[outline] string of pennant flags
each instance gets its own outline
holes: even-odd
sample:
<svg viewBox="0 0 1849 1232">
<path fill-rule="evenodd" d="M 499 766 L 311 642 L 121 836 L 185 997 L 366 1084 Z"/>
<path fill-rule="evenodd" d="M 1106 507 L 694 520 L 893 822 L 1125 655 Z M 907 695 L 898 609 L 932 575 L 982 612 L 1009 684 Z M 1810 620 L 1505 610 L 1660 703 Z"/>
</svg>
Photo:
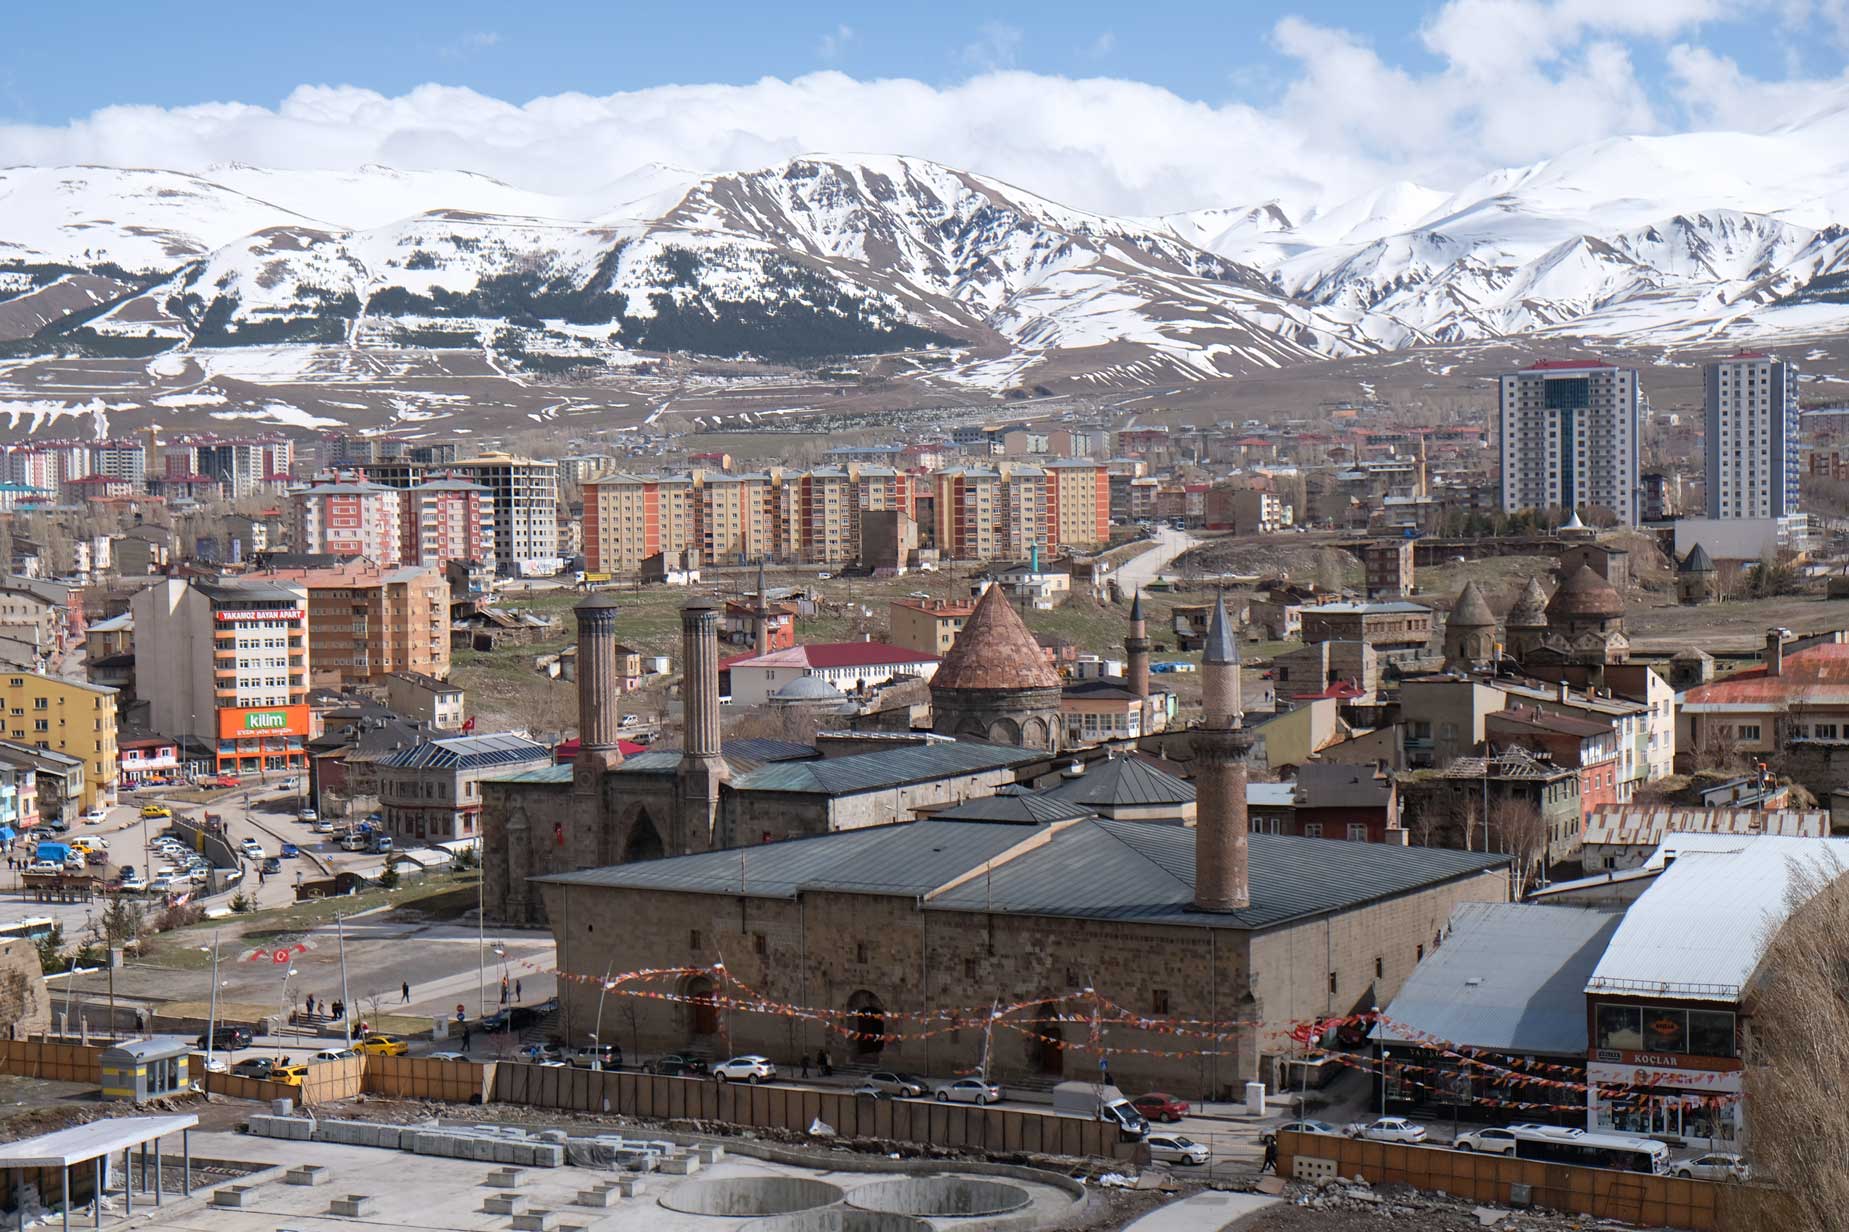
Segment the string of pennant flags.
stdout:
<svg viewBox="0 0 1849 1232">
<path fill-rule="evenodd" d="M 1263 1024 L 1250 1018 L 1214 1019 L 1138 1015 L 1091 988 L 989 1005 L 924 1009 L 848 1009 L 799 1005 L 762 994 L 718 962 L 710 965 L 649 968 L 601 976 L 554 971 L 561 980 L 600 987 L 608 995 L 810 1022 L 845 1040 L 893 1044 L 931 1039 L 958 1031 L 1002 1028 L 1052 1049 L 1115 1056 L 1178 1058 L 1237 1055 L 1227 1041 Z M 1586 1066 L 1547 1061 L 1460 1044 L 1372 1010 L 1337 1016 L 1321 1016 L 1286 1024 L 1266 1034 L 1292 1039 L 1312 1055 L 1380 1076 L 1390 1071 L 1410 1083 L 1450 1096 L 1448 1089 L 1403 1076 L 1410 1073 L 1455 1076 L 1463 1069 L 1479 1073 L 1495 1082 L 1579 1093 L 1598 1092 L 1619 1103 L 1645 1099 L 1632 1084 L 1590 1081 Z M 1397 1059 L 1379 1061 L 1322 1047 L 1320 1040 L 1345 1027 L 1376 1028 L 1391 1028 L 1397 1038 L 1454 1063 L 1454 1069 Z M 1107 1042 L 1106 1032 L 1114 1029 L 1197 1042 L 1184 1047 L 1166 1048 Z M 1474 1102 L 1527 1110 L 1554 1108 L 1557 1104 L 1480 1096 Z M 692 992 L 656 986 L 695 978 L 714 981 L 711 991 Z M 1066 1028 L 1083 1027 L 1084 1038 L 1066 1038 Z M 1689 1100 L 1721 1102 L 1715 1097 L 1696 1095 Z M 869 1017 L 878 1019 L 877 1030 L 866 1030 Z"/>
</svg>

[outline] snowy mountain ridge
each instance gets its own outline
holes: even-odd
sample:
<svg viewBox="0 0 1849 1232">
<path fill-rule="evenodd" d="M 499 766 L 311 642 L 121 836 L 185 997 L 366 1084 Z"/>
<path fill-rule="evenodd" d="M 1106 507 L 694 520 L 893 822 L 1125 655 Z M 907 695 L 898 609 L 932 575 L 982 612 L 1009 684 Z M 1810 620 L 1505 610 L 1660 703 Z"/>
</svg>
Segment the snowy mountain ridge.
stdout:
<svg viewBox="0 0 1849 1232">
<path fill-rule="evenodd" d="M 1776 341 L 1841 331 L 1849 316 L 1849 113 L 1830 112 L 1767 135 L 1715 133 L 1598 141 L 1537 164 L 1491 172 L 1454 191 L 1397 182 L 1344 201 L 1271 201 L 1136 220 L 1068 208 L 992 177 L 902 155 L 807 156 L 759 170 L 711 175 L 652 165 L 578 197 L 537 193 L 467 172 L 404 171 L 376 166 L 335 173 L 218 165 L 200 172 L 94 167 L 0 168 L 0 353 L 139 356 L 229 346 L 480 348 L 491 361 L 550 371 L 634 363 L 638 352 L 677 351 L 811 364 L 839 356 L 900 353 L 950 381 L 999 390 L 1055 382 L 1100 389 L 1237 376 L 1304 362 L 1430 344 L 1552 334 L 1651 345 Z"/>
</svg>

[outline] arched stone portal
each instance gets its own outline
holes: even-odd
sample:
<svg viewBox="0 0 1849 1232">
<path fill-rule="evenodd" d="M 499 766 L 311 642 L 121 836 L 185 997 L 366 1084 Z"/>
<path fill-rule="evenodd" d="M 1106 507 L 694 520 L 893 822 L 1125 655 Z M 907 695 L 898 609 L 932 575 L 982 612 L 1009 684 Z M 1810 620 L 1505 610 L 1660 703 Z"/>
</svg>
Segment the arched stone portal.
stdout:
<svg viewBox="0 0 1849 1232">
<path fill-rule="evenodd" d="M 860 1058 L 875 1058 L 883 1051 L 885 1044 L 885 1012 L 879 998 L 871 992 L 863 989 L 854 993 L 849 999 L 846 1007 L 850 1016 L 846 1025 L 855 1034 L 850 1041 L 855 1055 Z"/>
<path fill-rule="evenodd" d="M 645 810 L 637 813 L 631 822 L 623 856 L 624 863 L 660 859 L 666 854 L 663 840 L 649 813 Z"/>
<path fill-rule="evenodd" d="M 1051 1076 L 1063 1076 L 1065 1068 L 1064 1024 L 1056 1020 L 1061 1008 L 1052 1001 L 1040 1003 L 1033 1011 L 1032 1034 L 1027 1039 L 1030 1062 L 1038 1073 Z"/>
</svg>

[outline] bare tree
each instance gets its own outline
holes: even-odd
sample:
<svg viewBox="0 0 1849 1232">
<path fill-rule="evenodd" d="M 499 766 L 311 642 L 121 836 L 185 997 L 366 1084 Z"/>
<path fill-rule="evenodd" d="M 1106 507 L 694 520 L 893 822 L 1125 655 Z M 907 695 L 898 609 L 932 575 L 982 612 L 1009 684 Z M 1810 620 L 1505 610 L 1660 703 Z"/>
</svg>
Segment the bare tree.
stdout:
<svg viewBox="0 0 1849 1232">
<path fill-rule="evenodd" d="M 1843 865 L 1833 856 L 1793 866 L 1786 894 L 1790 915 L 1771 935 L 1744 1005 L 1753 1028 L 1745 1037 L 1744 1103 L 1752 1108 L 1754 1130 L 1747 1144 L 1755 1181 L 1767 1183 L 1727 1187 L 1726 1196 L 1733 1207 L 1726 1227 L 1777 1227 L 1783 1232 L 1836 1232 L 1849 1205 L 1849 1120 L 1841 1115 L 1839 1093 L 1849 1069 L 1849 890 Z"/>
<path fill-rule="evenodd" d="M 1548 826 L 1540 810 L 1532 802 L 1518 797 L 1506 795 L 1491 802 L 1487 817 L 1487 839 L 1496 851 L 1511 856 L 1511 897 L 1517 900 L 1523 898 L 1536 873 L 1547 861 L 1549 842 Z"/>
</svg>

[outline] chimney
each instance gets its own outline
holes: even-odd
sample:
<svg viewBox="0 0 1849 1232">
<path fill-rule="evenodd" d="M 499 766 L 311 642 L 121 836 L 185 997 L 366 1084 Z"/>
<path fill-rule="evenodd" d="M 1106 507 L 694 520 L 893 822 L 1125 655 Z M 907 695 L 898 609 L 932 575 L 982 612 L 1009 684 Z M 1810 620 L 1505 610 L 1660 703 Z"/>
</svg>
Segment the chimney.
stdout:
<svg viewBox="0 0 1849 1232">
<path fill-rule="evenodd" d="M 1218 597 L 1203 650 L 1203 721 L 1194 734 L 1197 800 L 1194 907 L 1207 912 L 1234 912 L 1249 907 L 1247 781 L 1246 756 L 1253 742 L 1243 728 L 1238 655 L 1222 595 Z"/>
<path fill-rule="evenodd" d="M 1570 700 L 1570 687 L 1569 682 L 1563 679 L 1558 684 L 1558 702 L 1565 703 Z"/>
<path fill-rule="evenodd" d="M 1767 677 L 1778 677 L 1782 675 L 1783 647 L 1782 631 L 1776 628 L 1768 630 L 1766 638 L 1765 663 Z"/>
</svg>

